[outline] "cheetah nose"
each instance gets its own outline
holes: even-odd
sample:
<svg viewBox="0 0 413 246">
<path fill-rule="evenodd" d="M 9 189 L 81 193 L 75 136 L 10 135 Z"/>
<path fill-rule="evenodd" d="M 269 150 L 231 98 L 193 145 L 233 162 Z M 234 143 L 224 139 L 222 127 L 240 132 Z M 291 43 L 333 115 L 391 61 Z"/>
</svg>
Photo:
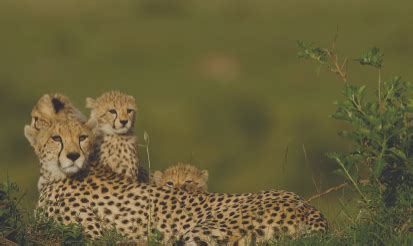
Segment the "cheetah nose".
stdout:
<svg viewBox="0 0 413 246">
<path fill-rule="evenodd" d="M 123 127 L 128 123 L 128 120 L 120 120 L 120 124 L 121 123 Z"/>
<path fill-rule="evenodd" d="M 76 161 L 80 156 L 80 154 L 75 152 L 72 152 L 67 154 L 67 158 L 73 161 Z"/>
</svg>

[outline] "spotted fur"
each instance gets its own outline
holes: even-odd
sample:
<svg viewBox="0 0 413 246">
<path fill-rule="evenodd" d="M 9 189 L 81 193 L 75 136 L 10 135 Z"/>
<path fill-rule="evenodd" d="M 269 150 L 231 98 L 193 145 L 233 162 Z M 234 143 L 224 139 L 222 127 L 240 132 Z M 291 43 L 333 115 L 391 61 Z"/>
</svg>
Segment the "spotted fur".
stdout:
<svg viewBox="0 0 413 246">
<path fill-rule="evenodd" d="M 148 181 L 145 174 L 146 170 L 139 166 L 137 148 L 137 139 L 133 132 L 133 127 L 135 122 L 137 107 L 134 97 L 118 91 L 110 91 L 102 95 L 95 100 L 90 98 L 86 98 L 86 107 L 91 109 L 91 114 L 89 122 L 97 122 L 95 130 L 97 138 L 94 147 L 95 150 L 93 155 L 97 162 L 113 171 L 126 177 L 132 180 L 141 179 L 138 181 L 146 182 Z M 138 171 L 143 173 L 139 174 Z"/>
<path fill-rule="evenodd" d="M 88 173 L 82 173 L 51 182 L 42 189 L 38 205 L 45 215 L 63 223 L 78 223 L 82 225 L 88 237 L 95 238 L 102 235 L 105 230 L 113 228 L 130 239 L 138 241 L 146 238 L 148 233 L 155 230 L 160 232 L 163 236 L 163 243 L 170 244 L 176 240 L 181 240 L 189 244 L 205 242 L 210 244 L 227 243 L 236 244 L 248 242 L 261 242 L 285 235 L 298 236 L 304 233 L 327 231 L 327 222 L 321 213 L 294 193 L 280 190 L 263 191 L 256 193 L 231 194 L 221 193 L 191 192 L 176 188 L 162 187 L 134 182 L 130 182 L 122 176 L 108 172 L 98 163 L 92 163 Z M 74 128 L 65 122 L 60 122 L 56 125 L 63 142 L 81 147 L 79 141 L 74 136 L 80 136 L 81 132 L 87 131 L 86 126 L 82 126 Z M 59 167 L 58 156 L 59 152 L 54 141 L 38 142 L 42 147 L 42 151 L 35 151 L 41 163 L 54 161 L 54 165 Z M 53 137 L 53 131 L 44 136 L 46 140 Z M 55 158 L 46 158 L 48 155 Z"/>
</svg>

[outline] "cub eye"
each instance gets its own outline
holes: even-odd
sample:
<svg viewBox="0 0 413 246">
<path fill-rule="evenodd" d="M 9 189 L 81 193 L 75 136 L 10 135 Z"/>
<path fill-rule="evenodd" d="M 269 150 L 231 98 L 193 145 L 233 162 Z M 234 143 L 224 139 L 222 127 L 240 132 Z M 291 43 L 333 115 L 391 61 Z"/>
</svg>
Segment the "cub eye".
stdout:
<svg viewBox="0 0 413 246">
<path fill-rule="evenodd" d="M 173 182 L 170 181 L 166 183 L 168 186 L 173 186 Z"/>
<path fill-rule="evenodd" d="M 53 141 L 57 142 L 61 142 L 62 140 L 60 136 L 58 135 L 54 135 L 51 137 Z"/>
<path fill-rule="evenodd" d="M 117 114 L 116 110 L 115 109 L 111 109 L 108 111 L 112 114 Z"/>
<path fill-rule="evenodd" d="M 127 112 L 128 114 L 133 112 L 135 110 L 131 109 L 127 109 Z"/>
<path fill-rule="evenodd" d="M 192 183 L 192 180 L 186 180 L 185 183 Z"/>
<path fill-rule="evenodd" d="M 86 140 L 87 139 L 87 135 L 81 135 L 80 137 L 79 135 L 79 140 L 82 141 Z"/>
</svg>

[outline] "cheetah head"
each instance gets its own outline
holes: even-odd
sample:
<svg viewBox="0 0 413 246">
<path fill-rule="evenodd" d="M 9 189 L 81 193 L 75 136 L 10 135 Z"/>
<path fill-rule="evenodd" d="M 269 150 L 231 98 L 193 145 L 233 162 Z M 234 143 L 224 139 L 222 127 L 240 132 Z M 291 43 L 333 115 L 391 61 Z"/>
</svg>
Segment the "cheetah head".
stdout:
<svg viewBox="0 0 413 246">
<path fill-rule="evenodd" d="M 54 121 L 64 120 L 69 119 L 77 119 L 82 122 L 85 122 L 86 120 L 85 116 L 75 107 L 67 97 L 61 94 L 46 94 L 41 97 L 33 108 L 31 114 L 31 123 L 30 125 L 33 130 L 32 134 L 37 131 L 38 134 L 42 129 L 46 129 L 52 125 Z"/>
<path fill-rule="evenodd" d="M 40 131 L 38 131 L 30 125 L 26 125 L 25 129 L 26 137 L 34 148 L 35 152 L 39 159 L 41 167 L 48 179 L 60 179 L 74 174 L 85 167 L 86 162 L 91 151 L 93 138 L 93 134 L 89 126 L 77 120 L 66 120 L 64 121 L 57 121 L 47 128 Z"/>
<path fill-rule="evenodd" d="M 86 107 L 91 109 L 91 116 L 89 121 L 97 121 L 97 128 L 106 134 L 126 134 L 133 128 L 135 120 L 135 116 L 137 109 L 136 103 L 134 97 L 118 91 L 111 91 L 106 93 L 105 93 L 96 99 L 88 98 L 86 100 Z"/>
<path fill-rule="evenodd" d="M 167 169 L 163 172 L 159 171 L 155 171 L 153 176 L 154 181 L 157 186 L 163 186 L 176 187 L 181 188 L 188 191 L 207 191 L 208 170 L 200 170 L 193 166 L 180 163 Z"/>
</svg>

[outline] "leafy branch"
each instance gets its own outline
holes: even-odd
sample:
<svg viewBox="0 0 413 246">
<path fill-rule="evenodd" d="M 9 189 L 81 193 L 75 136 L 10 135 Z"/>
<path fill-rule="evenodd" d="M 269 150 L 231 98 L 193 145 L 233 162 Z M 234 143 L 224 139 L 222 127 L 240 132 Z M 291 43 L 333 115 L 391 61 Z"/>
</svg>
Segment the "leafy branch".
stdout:
<svg viewBox="0 0 413 246">
<path fill-rule="evenodd" d="M 336 112 L 332 114 L 333 118 L 348 123 L 351 127 L 349 131 L 341 131 L 340 135 L 353 141 L 353 152 L 346 154 L 340 154 L 334 153 L 327 155 L 338 164 L 337 174 L 342 175 L 356 191 L 365 203 L 369 204 L 373 201 L 381 201 L 388 205 L 397 203 L 397 191 L 401 194 L 413 186 L 413 138 L 413 104 L 411 98 L 413 91 L 412 85 L 398 77 L 394 77 L 386 81 L 382 81 L 381 72 L 383 65 L 383 55 L 379 49 L 374 47 L 363 53 L 359 59 L 353 59 L 362 65 L 371 66 L 378 70 L 378 100 L 370 100 L 366 93 L 366 87 L 347 83 L 347 58 L 340 62 L 335 46 L 336 40 L 335 38 L 330 48 L 319 48 L 308 42 L 298 42 L 298 58 L 312 59 L 340 77 L 346 83 L 342 92 L 344 99 L 336 103 Z M 367 190 L 359 186 L 360 180 L 369 180 Z M 363 172 L 363 177 L 359 177 L 359 172 L 362 168 Z M 329 191 L 336 190 L 333 186 Z"/>
<path fill-rule="evenodd" d="M 299 48 L 298 55 L 299 59 L 310 59 L 314 60 L 323 66 L 327 68 L 327 70 L 336 74 L 345 82 L 347 82 L 347 67 L 348 61 L 347 57 L 340 62 L 339 56 L 336 50 L 336 46 L 337 34 L 332 43 L 330 48 L 325 48 L 315 47 L 313 43 L 300 41 L 297 42 Z"/>
<path fill-rule="evenodd" d="M 374 67 L 374 68 L 378 69 L 378 99 L 381 104 L 381 88 L 382 84 L 381 77 L 381 69 L 383 65 L 383 54 L 381 53 L 379 48 L 375 47 L 373 47 L 362 54 L 361 58 L 355 59 L 355 61 L 358 61 L 361 65 L 365 65 Z"/>
</svg>

